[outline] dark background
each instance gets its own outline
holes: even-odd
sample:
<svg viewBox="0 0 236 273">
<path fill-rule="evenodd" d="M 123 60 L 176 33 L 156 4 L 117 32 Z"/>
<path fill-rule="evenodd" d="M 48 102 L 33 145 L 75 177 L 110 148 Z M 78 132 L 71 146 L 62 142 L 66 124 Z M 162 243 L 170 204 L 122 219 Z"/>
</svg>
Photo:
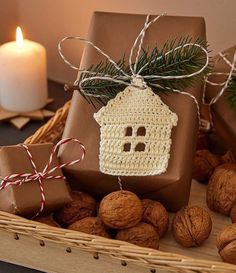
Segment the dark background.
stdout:
<svg viewBox="0 0 236 273">
<path fill-rule="evenodd" d="M 43 125 L 44 125 L 46 121 L 30 121 L 21 131 L 15 128 L 14 126 L 7 122 L 0 122 L 0 145 L 9 145 L 21 143 L 28 137 L 34 134 L 35 131 Z M 49 98 L 54 98 L 55 100 L 53 103 L 47 106 L 47 109 L 54 111 L 63 106 L 65 102 L 69 100 L 71 97 L 71 92 L 65 92 L 64 89 L 63 85 L 52 81 L 48 81 L 49 93 Z"/>
</svg>

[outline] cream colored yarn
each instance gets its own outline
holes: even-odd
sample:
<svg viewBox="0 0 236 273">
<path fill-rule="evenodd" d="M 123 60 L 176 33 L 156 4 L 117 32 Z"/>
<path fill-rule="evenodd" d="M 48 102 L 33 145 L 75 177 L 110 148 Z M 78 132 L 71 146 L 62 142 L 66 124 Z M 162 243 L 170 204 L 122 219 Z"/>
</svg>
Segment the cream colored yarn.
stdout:
<svg viewBox="0 0 236 273">
<path fill-rule="evenodd" d="M 119 176 L 139 176 L 156 175 L 165 172 L 168 166 L 168 161 L 170 156 L 171 138 L 171 133 L 172 127 L 177 125 L 178 118 L 176 114 L 171 111 L 168 106 L 163 103 L 158 95 L 154 94 L 150 87 L 142 89 L 132 86 L 127 86 L 124 91 L 119 93 L 114 99 L 109 101 L 107 105 L 101 108 L 98 112 L 93 115 L 95 119 L 101 127 L 101 135 L 99 161 L 100 165 L 100 171 L 107 174 Z"/>
</svg>

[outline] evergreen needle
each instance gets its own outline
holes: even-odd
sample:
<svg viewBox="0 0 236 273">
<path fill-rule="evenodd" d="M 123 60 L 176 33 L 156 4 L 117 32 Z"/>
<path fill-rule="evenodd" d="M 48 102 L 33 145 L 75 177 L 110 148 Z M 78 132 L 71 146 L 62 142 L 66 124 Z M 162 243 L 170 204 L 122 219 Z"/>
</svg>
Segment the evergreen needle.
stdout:
<svg viewBox="0 0 236 273">
<path fill-rule="evenodd" d="M 156 46 L 151 51 L 143 49 L 142 50 L 137 63 L 137 72 L 145 65 L 140 74 L 142 76 L 156 75 L 165 76 L 173 76 L 191 74 L 201 69 L 204 65 L 206 60 L 205 55 L 201 48 L 193 45 L 182 47 L 187 43 L 192 43 L 191 38 L 187 37 L 182 37 L 178 39 L 176 38 L 165 43 L 160 51 Z M 87 79 L 82 85 L 84 91 L 83 95 L 89 103 L 94 100 L 101 104 L 106 104 L 108 100 L 112 99 L 127 86 L 126 85 L 109 81 L 96 79 L 94 80 L 88 80 L 92 76 L 88 73 L 81 73 L 80 80 Z M 159 79 L 151 78 L 145 79 L 147 85 L 151 86 L 154 92 L 158 94 L 163 93 L 167 94 L 171 92 L 171 89 L 178 89 L 182 90 L 188 87 L 192 87 L 197 82 L 203 78 L 210 70 L 210 65 L 200 74 L 189 78 L 177 79 Z M 88 70 L 95 73 L 93 76 L 105 75 L 109 75 L 113 77 L 122 76 L 122 73 L 115 68 L 110 62 L 107 61 L 91 66 Z M 117 65 L 124 70 L 127 74 L 132 75 L 129 67 L 125 64 L 125 56 L 117 62 Z M 208 46 L 205 40 L 197 39 L 194 43 L 202 46 L 207 49 Z M 157 84 L 164 87 L 162 88 L 153 87 L 153 84 Z M 78 85 L 73 87 L 78 90 Z M 178 49 L 173 51 L 176 47 L 181 47 Z M 236 106 L 236 98 L 234 102 Z M 170 51 L 172 51 L 168 54 L 165 54 Z M 236 97 L 236 90 L 234 94 Z M 236 81 L 234 83 L 236 87 Z"/>
</svg>

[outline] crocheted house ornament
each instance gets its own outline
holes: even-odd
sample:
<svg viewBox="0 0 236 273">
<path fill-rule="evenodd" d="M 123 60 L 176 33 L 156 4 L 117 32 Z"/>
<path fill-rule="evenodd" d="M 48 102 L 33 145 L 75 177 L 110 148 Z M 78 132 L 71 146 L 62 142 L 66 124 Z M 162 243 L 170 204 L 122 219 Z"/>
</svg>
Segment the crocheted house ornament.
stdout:
<svg viewBox="0 0 236 273">
<path fill-rule="evenodd" d="M 168 106 L 164 104 L 158 95 L 154 94 L 150 87 L 142 89 L 132 86 L 128 86 L 113 99 L 109 101 L 107 105 L 101 108 L 98 112 L 94 114 L 94 118 L 101 127 L 100 130 L 101 135 L 99 159 L 100 171 L 107 174 L 119 176 L 139 176 L 156 175 L 165 172 L 168 166 L 168 162 L 170 155 L 171 141 L 171 135 L 172 127 L 177 125 L 178 118 L 176 114 L 171 111 Z"/>
</svg>

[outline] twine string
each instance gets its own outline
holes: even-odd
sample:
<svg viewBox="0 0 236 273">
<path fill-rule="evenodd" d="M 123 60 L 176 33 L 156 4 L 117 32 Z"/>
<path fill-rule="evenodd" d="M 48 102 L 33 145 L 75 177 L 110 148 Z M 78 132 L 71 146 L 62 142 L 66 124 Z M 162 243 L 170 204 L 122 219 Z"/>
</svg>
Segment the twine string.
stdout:
<svg viewBox="0 0 236 273">
<path fill-rule="evenodd" d="M 197 113 L 199 124 L 201 124 L 201 117 L 199 104 L 196 98 L 193 94 L 183 91 L 181 91 L 177 89 L 167 87 L 165 88 L 173 91 L 173 92 L 181 94 L 189 97 L 193 100 L 195 104 L 197 109 Z M 155 86 L 157 85 L 152 83 L 152 84 L 150 85 Z"/>
<path fill-rule="evenodd" d="M 141 51 L 146 31 L 149 27 L 162 17 L 166 15 L 166 13 L 164 13 L 149 21 L 149 15 L 147 15 L 145 21 L 144 26 L 141 30 L 134 42 L 130 52 L 129 60 L 129 64 L 132 75 L 129 75 L 119 67 L 113 59 L 107 54 L 98 47 L 92 42 L 81 37 L 77 36 L 72 36 L 66 37 L 61 40 L 58 45 L 58 51 L 64 62 L 72 68 L 80 72 L 89 74 L 91 77 L 79 79 L 75 81 L 74 85 L 78 85 L 80 92 L 87 96 L 109 98 L 107 95 L 100 94 L 96 94 L 92 92 L 86 91 L 83 88 L 83 84 L 92 80 L 103 80 L 110 81 L 128 86 L 130 85 L 136 87 L 144 89 L 146 86 L 145 79 L 180 79 L 193 77 L 198 75 L 203 72 L 208 65 L 209 61 L 208 53 L 206 49 L 200 45 L 195 43 L 187 43 L 183 45 L 174 48 L 166 52 L 164 56 L 160 56 L 158 59 L 164 58 L 175 51 L 190 46 L 194 46 L 198 47 L 205 53 L 206 57 L 205 64 L 198 70 L 192 73 L 183 75 L 168 76 L 158 75 L 150 75 L 142 76 L 140 75 L 143 70 L 148 64 L 144 64 L 136 73 L 138 59 Z M 122 75 L 117 74 L 116 76 L 89 71 L 85 69 L 81 69 L 69 62 L 63 53 L 62 48 L 62 43 L 70 39 L 82 41 L 90 45 L 106 58 Z M 172 90 L 177 93 L 188 96 L 193 99 L 197 109 L 198 113 L 198 117 L 200 117 L 199 105 L 197 99 L 190 93 L 175 89 L 176 90 L 171 89 Z M 139 43 L 134 65 L 132 63 L 133 53 L 139 41 Z M 162 89 L 170 89 L 159 84 L 151 84 L 154 86 L 158 87 Z"/>
<path fill-rule="evenodd" d="M 118 180 L 119 188 L 122 192 L 123 188 L 122 181 L 120 176 L 118 176 L 117 178 Z"/>
<path fill-rule="evenodd" d="M 24 144 L 20 145 L 24 148 L 27 154 L 35 175 L 35 179 L 37 176 L 38 180 L 39 186 L 41 197 L 41 202 L 39 211 L 35 214 L 35 217 L 37 217 L 43 210 L 46 203 L 46 198 L 44 190 L 43 181 L 44 177 L 44 173 L 39 172 L 38 173 L 37 168 L 33 159 L 33 157 L 28 147 Z M 22 185 L 23 181 L 19 184 Z"/>
<path fill-rule="evenodd" d="M 221 58 L 223 58 L 223 60 L 227 63 L 229 67 L 233 67 L 233 69 L 236 73 L 235 63 L 235 59 L 233 57 L 233 63 L 229 62 L 231 61 L 225 56 L 230 55 L 228 53 L 224 53 L 220 52 L 218 53 Z"/>
<path fill-rule="evenodd" d="M 125 76 L 129 77 L 129 75 L 125 73 L 126 72 L 122 70 L 112 58 L 97 46 L 92 42 L 84 38 L 77 36 L 68 36 L 70 37 L 66 37 L 61 40 L 58 45 L 58 50 L 60 55 L 64 61 L 66 63 L 72 68 L 78 71 L 83 72 L 89 73 L 92 71 L 83 70 L 85 69 L 80 69 L 79 67 L 75 66 L 67 60 L 62 52 L 62 50 L 61 46 L 64 41 L 69 40 L 79 40 L 90 45 L 105 57 L 109 62 L 113 64 L 115 68 L 119 71 Z"/>
<path fill-rule="evenodd" d="M 147 29 L 159 19 L 164 16 L 166 16 L 166 13 L 164 13 L 162 14 L 157 16 L 152 20 L 149 22 L 148 23 L 150 16 L 151 15 L 147 15 L 146 18 L 144 26 L 141 30 L 139 34 L 134 42 L 134 43 L 131 49 L 129 57 L 129 63 L 130 69 L 132 73 L 133 76 L 139 75 L 141 73 L 136 74 L 137 65 L 139 56 L 140 56 L 141 51 L 144 39 L 146 32 Z M 134 69 L 132 66 L 132 61 L 133 53 L 136 47 L 139 40 L 140 40 L 136 57 L 134 65 Z"/>
<path fill-rule="evenodd" d="M 136 43 L 134 43 L 130 53 L 129 60 L 130 69 L 133 75 L 135 75 L 136 74 L 138 59 L 140 55 L 144 39 L 146 31 L 143 30 L 147 27 L 147 26 L 149 19 L 150 16 L 148 15 L 147 14 L 144 27 L 141 31 L 136 40 L 138 41 L 138 38 L 140 38 L 140 41 L 136 57 L 134 65 L 134 69 L 132 66 L 132 61 L 133 51 L 136 46 Z"/>
<path fill-rule="evenodd" d="M 26 152 L 32 167 L 33 171 L 32 173 L 23 173 L 11 174 L 4 177 L 0 177 L 1 181 L 0 186 L 0 191 L 10 186 L 15 185 L 20 186 L 25 183 L 33 181 L 38 181 L 40 190 L 41 197 L 41 201 L 39 211 L 32 217 L 34 218 L 41 214 L 44 209 L 46 202 L 45 190 L 44 189 L 43 180 L 48 179 L 46 180 L 57 179 L 65 179 L 65 176 L 61 175 L 52 175 L 52 173 L 59 169 L 61 169 L 67 166 L 71 166 L 78 163 L 84 159 L 85 155 L 85 148 L 83 144 L 77 139 L 73 138 L 65 138 L 60 141 L 54 146 L 51 154 L 47 163 L 42 172 L 38 171 L 33 157 L 27 145 L 21 144 L 22 147 Z M 82 150 L 82 154 L 80 158 L 52 167 L 53 160 L 56 155 L 58 150 L 60 146 L 64 145 L 69 142 L 75 142 L 79 144 Z"/>
<path fill-rule="evenodd" d="M 215 72 L 209 73 L 205 79 L 204 83 L 203 92 L 202 103 L 207 106 L 208 106 L 209 117 L 211 126 L 213 127 L 213 117 L 211 109 L 212 105 L 214 104 L 220 99 L 227 89 L 232 78 L 232 77 L 236 71 L 236 51 L 235 49 L 232 62 L 229 61 L 226 57 L 226 55 L 221 52 L 218 53 L 218 54 L 230 68 L 230 70 L 228 73 L 222 72 Z M 213 86 L 217 86 L 222 87 L 215 97 L 214 97 L 209 101 L 211 102 L 206 102 L 206 88 L 207 84 L 209 84 Z M 210 80 L 209 79 L 210 76 L 214 76 L 215 75 L 221 75 L 226 76 L 226 80 L 222 82 L 217 83 Z"/>
</svg>

